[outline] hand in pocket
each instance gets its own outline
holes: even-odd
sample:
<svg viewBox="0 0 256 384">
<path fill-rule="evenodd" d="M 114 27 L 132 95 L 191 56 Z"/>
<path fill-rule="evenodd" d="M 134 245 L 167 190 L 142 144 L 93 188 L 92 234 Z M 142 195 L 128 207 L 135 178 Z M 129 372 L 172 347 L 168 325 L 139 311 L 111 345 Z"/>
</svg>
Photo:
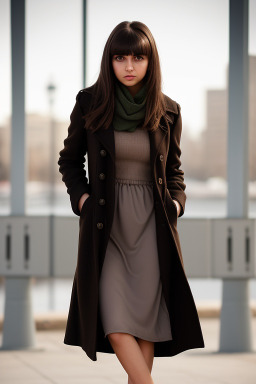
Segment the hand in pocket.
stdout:
<svg viewBox="0 0 256 384">
<path fill-rule="evenodd" d="M 86 193 L 82 195 L 79 201 L 79 206 L 80 214 L 82 209 L 82 208 L 85 202 L 90 196 L 88 193 Z"/>
</svg>

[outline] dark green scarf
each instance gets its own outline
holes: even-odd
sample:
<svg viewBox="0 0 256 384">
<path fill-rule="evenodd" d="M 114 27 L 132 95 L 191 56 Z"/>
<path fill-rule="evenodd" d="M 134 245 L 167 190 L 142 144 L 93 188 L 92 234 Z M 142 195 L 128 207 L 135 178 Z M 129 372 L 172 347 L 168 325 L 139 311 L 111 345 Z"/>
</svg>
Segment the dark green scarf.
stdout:
<svg viewBox="0 0 256 384">
<path fill-rule="evenodd" d="M 113 122 L 113 126 L 115 130 L 122 131 L 127 131 L 131 132 L 135 131 L 138 126 L 144 121 L 146 108 L 146 84 L 144 84 L 134 97 L 131 94 L 127 87 L 120 82 L 116 80 L 115 87 L 115 108 Z"/>
</svg>

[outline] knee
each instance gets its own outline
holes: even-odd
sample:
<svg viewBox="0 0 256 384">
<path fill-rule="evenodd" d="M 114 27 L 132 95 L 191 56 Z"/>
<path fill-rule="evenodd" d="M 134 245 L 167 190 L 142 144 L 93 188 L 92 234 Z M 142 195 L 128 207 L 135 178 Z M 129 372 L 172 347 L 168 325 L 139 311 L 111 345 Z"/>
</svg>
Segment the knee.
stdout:
<svg viewBox="0 0 256 384">
<path fill-rule="evenodd" d="M 124 338 L 125 334 L 123 333 L 116 332 L 114 333 L 110 333 L 107 335 L 110 342 L 116 344 L 121 344 Z"/>
</svg>

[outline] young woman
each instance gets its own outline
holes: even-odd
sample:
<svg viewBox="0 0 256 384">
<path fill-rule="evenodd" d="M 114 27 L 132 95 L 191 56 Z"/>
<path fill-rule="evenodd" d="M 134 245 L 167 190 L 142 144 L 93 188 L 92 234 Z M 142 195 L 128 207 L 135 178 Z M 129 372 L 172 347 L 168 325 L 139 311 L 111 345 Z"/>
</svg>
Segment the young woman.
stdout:
<svg viewBox="0 0 256 384">
<path fill-rule="evenodd" d="M 179 104 L 162 93 L 160 63 L 154 38 L 145 23 L 125 21 L 117 25 L 109 36 L 104 49 L 99 76 L 95 84 L 78 92 L 75 105 L 70 117 L 71 122 L 58 163 L 62 178 L 67 187 L 73 211 L 79 217 L 79 237 L 77 262 L 64 343 L 80 346 L 93 361 L 97 361 L 96 352 L 115 353 L 128 375 L 128 384 L 144 384 L 153 383 L 151 375 L 154 356 L 173 356 L 188 349 L 205 347 L 197 311 L 185 273 L 176 220 L 184 214 L 186 196 L 185 192 L 184 173 L 180 168 L 182 122 Z M 88 176 L 84 168 L 85 154 L 88 154 Z"/>
</svg>

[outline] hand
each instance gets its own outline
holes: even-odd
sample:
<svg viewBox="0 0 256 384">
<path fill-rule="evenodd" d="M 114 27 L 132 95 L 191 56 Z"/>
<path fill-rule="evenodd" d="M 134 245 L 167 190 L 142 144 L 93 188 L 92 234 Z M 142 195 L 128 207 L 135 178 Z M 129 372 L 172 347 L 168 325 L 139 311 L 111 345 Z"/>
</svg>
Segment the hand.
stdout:
<svg viewBox="0 0 256 384">
<path fill-rule="evenodd" d="M 180 206 L 179 202 L 174 199 L 173 200 L 176 206 L 177 210 L 177 218 L 179 215 L 181 210 L 181 206 Z"/>
<path fill-rule="evenodd" d="M 85 201 L 90 195 L 87 193 L 86 193 L 82 195 L 79 201 L 78 206 L 78 207 L 80 211 L 80 213 L 83 205 L 83 204 Z"/>
</svg>

